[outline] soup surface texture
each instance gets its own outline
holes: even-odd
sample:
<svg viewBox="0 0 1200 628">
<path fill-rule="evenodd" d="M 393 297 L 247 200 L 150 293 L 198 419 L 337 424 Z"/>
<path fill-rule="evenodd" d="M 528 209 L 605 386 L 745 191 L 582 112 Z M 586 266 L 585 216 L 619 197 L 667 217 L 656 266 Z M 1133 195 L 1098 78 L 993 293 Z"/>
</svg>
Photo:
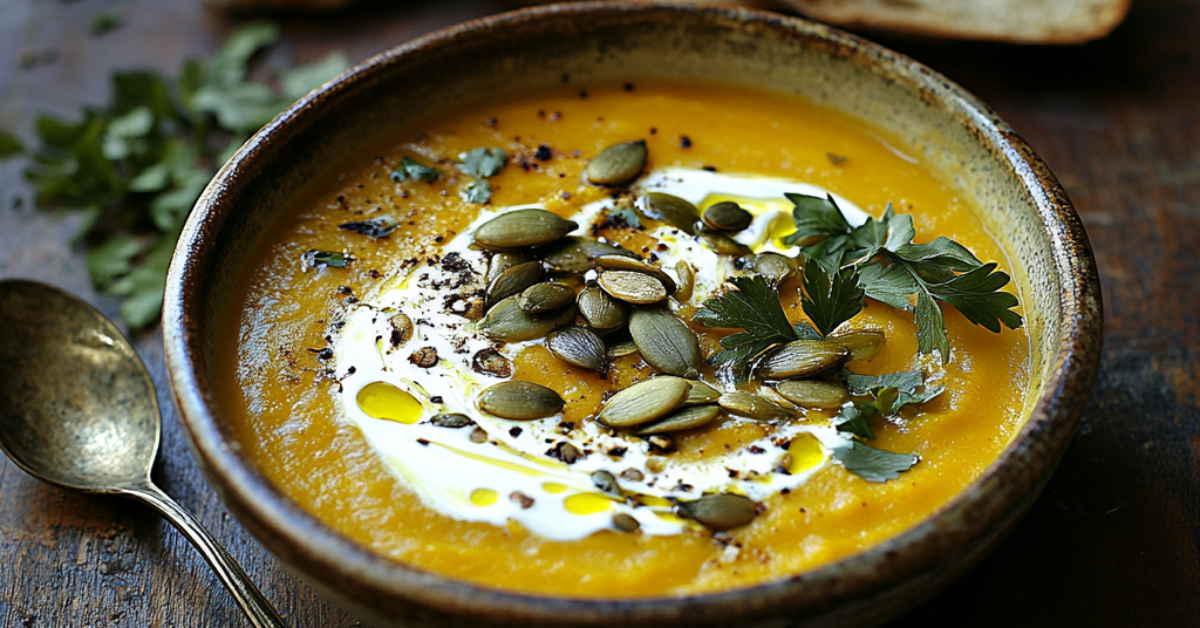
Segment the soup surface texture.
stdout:
<svg viewBox="0 0 1200 628">
<path fill-rule="evenodd" d="M 989 332 L 950 308 L 944 308 L 950 359 L 919 355 L 913 314 L 869 299 L 845 329 L 881 329 L 887 341 L 877 355 L 848 364 L 854 373 L 933 372 L 945 392 L 899 417 L 872 419 L 873 447 L 917 455 L 918 464 L 886 482 L 869 482 L 818 452 L 807 467 L 787 457 L 796 475 L 763 494 L 751 523 L 718 533 L 670 515 L 670 502 L 635 532 L 554 525 L 539 526 L 523 495 L 472 492 L 464 511 L 509 499 L 527 519 L 462 516 L 430 502 L 428 482 L 456 474 L 457 469 L 421 469 L 419 459 L 397 460 L 378 434 L 347 412 L 346 403 L 371 404 L 388 398 L 362 392 L 369 377 L 347 361 L 348 336 L 363 333 L 353 315 L 373 307 L 423 265 L 433 266 L 454 246 L 468 256 L 469 233 L 485 218 L 518 206 L 536 206 L 575 220 L 619 196 L 611 189 L 589 184 L 583 173 L 597 153 L 614 144 L 644 139 L 649 159 L 638 185 L 692 195 L 700 209 L 730 198 L 757 208 L 755 214 L 792 207 L 785 199 L 748 199 L 730 180 L 768 188 L 793 182 L 832 193 L 846 208 L 879 217 L 890 202 L 898 213 L 912 214 L 918 243 L 943 235 L 968 247 L 980 260 L 1012 268 L 971 207 L 949 182 L 953 173 L 930 172 L 908 147 L 861 122 L 791 97 L 711 84 L 640 82 L 631 84 L 571 86 L 480 104 L 409 123 L 299 191 L 285 220 L 262 241 L 254 271 L 247 276 L 228 318 L 218 383 L 225 412 L 248 456 L 281 491 L 332 528 L 385 556 L 416 567 L 487 586 L 529 593 L 593 597 L 680 595 L 742 587 L 801 572 L 862 551 L 924 520 L 976 478 L 1019 431 L 1026 402 L 1030 351 L 1024 329 Z M 513 379 L 545 385 L 567 401 L 560 420 L 572 427 L 590 422 L 612 393 L 654 373 L 637 354 L 615 358 L 603 373 L 569 365 L 535 341 L 512 355 Z M 701 428 L 674 434 L 670 452 L 637 453 L 684 461 L 703 461 L 712 449 L 742 450 L 767 434 L 756 422 L 725 416 Z M 479 147 L 503 148 L 505 165 L 486 177 L 457 162 Z M 590 229 L 650 258 L 656 244 L 642 231 Z M 778 295 L 791 322 L 803 322 L 799 282 L 783 282 Z M 717 335 L 690 320 L 699 304 L 694 301 L 677 309 L 699 335 L 705 357 L 719 350 Z M 697 288 L 717 289 L 724 277 L 697 258 L 684 258 L 695 267 Z M 836 410 L 808 410 L 801 422 L 828 431 Z M 779 244 L 793 226 L 766 220 L 762 239 Z M 594 499 L 569 511 L 590 516 L 622 505 Z M 663 181 L 709 181 L 712 190 L 685 189 Z M 413 345 L 402 352 L 406 362 L 422 362 Z M 486 205 L 476 188 L 481 180 L 491 188 Z M 721 388 L 708 365 L 700 376 Z M 367 335 L 370 347 L 387 345 Z"/>
</svg>

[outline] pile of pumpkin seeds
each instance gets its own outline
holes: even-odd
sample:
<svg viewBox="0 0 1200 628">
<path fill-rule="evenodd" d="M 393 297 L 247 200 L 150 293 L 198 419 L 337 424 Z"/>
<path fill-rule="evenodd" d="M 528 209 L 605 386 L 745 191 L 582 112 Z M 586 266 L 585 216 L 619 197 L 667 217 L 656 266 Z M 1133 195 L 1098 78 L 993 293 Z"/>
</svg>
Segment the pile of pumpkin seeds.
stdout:
<svg viewBox="0 0 1200 628">
<path fill-rule="evenodd" d="M 778 347 L 757 362 L 754 375 L 761 383 L 756 392 L 722 392 L 698 379 L 704 359 L 695 331 L 671 309 L 671 300 L 682 306 L 692 300 L 696 270 L 683 260 L 674 267 L 676 278 L 623 247 L 594 238 L 568 235 L 580 226 L 543 209 L 520 209 L 499 215 L 480 226 L 474 234 L 474 245 L 491 252 L 481 328 L 494 341 L 515 342 L 542 339 L 552 355 L 574 366 L 606 374 L 611 360 L 637 352 L 657 374 L 618 392 L 605 402 L 595 420 L 614 430 L 648 439 L 660 451 L 670 451 L 672 433 L 702 428 L 724 413 L 760 422 L 788 421 L 801 416 L 801 408 L 838 408 L 850 398 L 845 385 L 835 378 L 819 379 L 849 361 L 870 358 L 884 345 L 884 335 L 877 330 L 855 331 L 821 340 L 800 340 Z M 638 196 L 632 205 L 642 218 L 666 224 L 705 241 L 719 254 L 741 258 L 738 267 L 780 285 L 798 277 L 798 260 L 776 253 L 756 254 L 731 236 L 750 226 L 754 216 L 734 202 L 720 202 L 702 212 L 689 201 L 665 193 L 651 192 Z M 478 398 L 479 409 L 509 420 L 538 420 L 561 413 L 565 403 L 557 392 L 532 382 L 506 381 L 488 388 Z M 590 162 L 585 174 L 591 184 L 617 188 L 628 185 L 644 171 L 649 154 L 644 141 L 611 145 Z M 718 494 L 679 504 L 676 512 L 717 532 L 741 526 L 755 519 L 759 507 L 743 495 Z M 505 377 L 512 372 L 507 360 L 493 349 L 487 356 L 475 355 L 474 368 Z M 616 478 L 603 471 L 594 483 L 606 492 L 620 492 Z M 613 523 L 618 529 L 636 530 L 636 520 Z"/>
</svg>

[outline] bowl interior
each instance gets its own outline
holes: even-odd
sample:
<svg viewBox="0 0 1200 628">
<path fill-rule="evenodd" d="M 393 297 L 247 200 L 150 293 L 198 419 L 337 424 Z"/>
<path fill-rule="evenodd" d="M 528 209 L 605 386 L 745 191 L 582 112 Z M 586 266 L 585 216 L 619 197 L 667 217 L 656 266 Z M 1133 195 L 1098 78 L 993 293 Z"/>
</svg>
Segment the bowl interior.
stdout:
<svg viewBox="0 0 1200 628">
<path fill-rule="evenodd" d="M 932 520 L 865 555 L 804 575 L 804 580 L 708 597 L 716 602 L 648 601 L 632 605 L 591 601 L 597 620 L 640 609 L 661 619 L 678 615 L 683 606 L 760 616 L 784 607 L 829 616 L 831 624 L 872 613 L 883 617 L 933 589 L 990 545 L 1024 508 L 1050 472 L 1074 428 L 1092 379 L 1099 342 L 1098 287 L 1082 227 L 1052 176 L 1017 136 L 982 103 L 923 66 L 883 49 L 817 25 L 763 13 L 634 5 L 578 5 L 534 9 L 457 27 L 387 52 L 304 99 L 252 139 L 217 175 L 191 217 L 172 264 L 165 314 L 168 359 L 173 385 L 198 454 L 237 515 L 276 554 L 356 606 L 382 609 L 394 604 L 431 608 L 431 622 L 446 612 L 554 623 L 571 604 L 479 591 L 396 565 L 361 550 L 298 510 L 256 474 L 221 419 L 222 401 L 209 385 L 226 308 L 261 236 L 280 219 L 291 198 L 305 183 L 393 127 L 451 107 L 555 84 L 660 79 L 702 80 L 792 94 L 847 113 L 906 141 L 932 169 L 945 173 L 981 211 L 985 223 L 1009 254 L 1009 269 L 1019 287 L 1032 350 L 1026 427 L 1005 453 L 974 486 Z M 857 596 L 858 615 L 844 602 Z"/>
</svg>

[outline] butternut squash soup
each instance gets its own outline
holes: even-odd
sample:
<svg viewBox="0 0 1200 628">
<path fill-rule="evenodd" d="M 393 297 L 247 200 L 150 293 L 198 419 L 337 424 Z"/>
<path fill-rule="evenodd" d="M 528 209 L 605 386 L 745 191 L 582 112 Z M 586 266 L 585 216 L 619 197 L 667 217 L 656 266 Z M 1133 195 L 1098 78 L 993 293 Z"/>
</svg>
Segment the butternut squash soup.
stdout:
<svg viewBox="0 0 1200 628">
<path fill-rule="evenodd" d="M 571 86 L 473 105 L 407 124 L 296 192 L 288 218 L 266 238 L 228 320 L 219 384 L 243 449 L 280 490 L 331 527 L 390 559 L 480 585 L 536 594 L 610 598 L 690 594 L 731 589 L 792 575 L 862 551 L 926 519 L 980 475 L 1021 428 L 1028 384 L 1029 348 L 1004 253 L 945 172 L 933 172 L 907 146 L 864 123 L 795 98 L 722 85 L 645 81 L 626 84 Z"/>
</svg>

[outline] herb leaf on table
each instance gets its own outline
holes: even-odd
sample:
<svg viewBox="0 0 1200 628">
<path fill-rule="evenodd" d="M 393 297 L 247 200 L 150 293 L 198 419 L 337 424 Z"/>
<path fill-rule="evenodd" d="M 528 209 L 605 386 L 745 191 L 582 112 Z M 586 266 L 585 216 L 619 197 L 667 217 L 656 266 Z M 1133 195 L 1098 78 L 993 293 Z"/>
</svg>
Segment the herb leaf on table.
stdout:
<svg viewBox="0 0 1200 628">
<path fill-rule="evenodd" d="M 85 107 L 77 119 L 41 116 L 34 126 L 38 146 L 24 146 L 14 135 L 0 130 L 0 158 L 26 157 L 25 178 L 34 188 L 36 204 L 43 209 L 62 209 L 83 214 L 77 240 L 84 244 L 91 282 L 102 292 L 122 296 L 121 317 L 133 329 L 155 323 L 160 313 L 166 268 L 185 219 L 217 167 L 235 151 L 247 137 L 306 92 L 339 74 L 348 66 L 344 57 L 335 53 L 315 63 L 285 70 L 272 85 L 246 78 L 252 57 L 279 41 L 278 27 L 268 23 L 255 23 L 233 32 L 210 60 L 187 60 L 174 78 L 151 71 L 115 72 L 111 78 L 111 96 L 107 106 Z"/>
</svg>

